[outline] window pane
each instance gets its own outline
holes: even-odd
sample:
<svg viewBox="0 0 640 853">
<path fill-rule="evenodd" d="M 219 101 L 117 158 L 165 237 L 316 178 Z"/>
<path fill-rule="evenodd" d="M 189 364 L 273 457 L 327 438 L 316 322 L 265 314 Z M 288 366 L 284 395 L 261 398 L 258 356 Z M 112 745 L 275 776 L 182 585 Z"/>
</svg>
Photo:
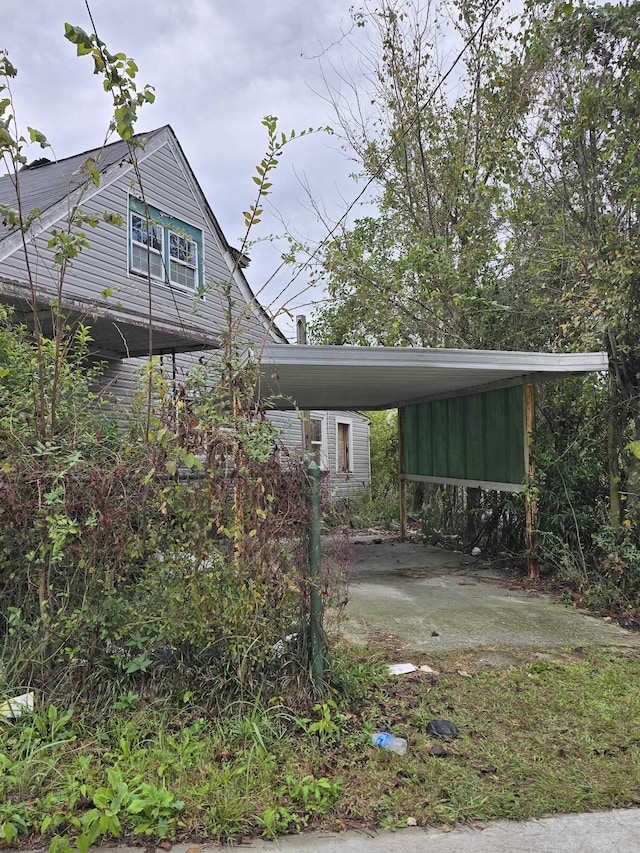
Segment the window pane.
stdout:
<svg viewBox="0 0 640 853">
<path fill-rule="evenodd" d="M 196 265 L 196 248 L 194 242 L 184 237 L 178 235 L 174 233 L 170 233 L 170 253 L 172 257 L 184 263 L 194 266 Z"/>
<path fill-rule="evenodd" d="M 133 241 L 149 247 L 157 251 L 161 251 L 162 243 L 162 227 L 156 224 L 150 223 L 148 229 L 145 218 L 137 214 L 132 214 L 131 223 L 131 235 Z"/>
<path fill-rule="evenodd" d="M 202 231 L 197 232 L 190 226 L 153 207 L 149 207 L 149 219 L 142 210 L 133 208 L 141 203 L 137 200 L 131 199 L 129 231 L 130 269 L 146 274 L 149 265 L 153 278 L 193 291 L 197 290 L 200 282 L 200 261 L 199 254 L 202 244 Z M 147 260 L 147 250 L 150 256 Z"/>
<path fill-rule="evenodd" d="M 184 265 L 172 259 L 170 264 L 171 272 L 171 281 L 186 287 L 195 288 L 196 284 L 196 270 L 189 266 Z"/>
<path fill-rule="evenodd" d="M 142 219 L 138 215 L 132 214 L 132 238 L 135 242 L 142 243 L 144 239 L 143 231 L 144 231 Z"/>
<path fill-rule="evenodd" d="M 310 423 L 310 437 L 312 443 L 317 442 L 322 442 L 322 419 L 311 418 Z"/>
<path fill-rule="evenodd" d="M 147 270 L 147 249 L 142 246 L 133 243 L 131 249 L 132 250 L 131 265 L 132 269 L 140 271 L 146 274 Z M 163 279 L 163 267 L 161 255 L 153 251 L 149 251 L 149 262 L 151 277 Z"/>
<path fill-rule="evenodd" d="M 349 472 L 351 468 L 350 463 L 350 424 L 342 423 L 337 423 L 337 438 L 338 442 L 337 455 L 338 472 Z"/>
</svg>

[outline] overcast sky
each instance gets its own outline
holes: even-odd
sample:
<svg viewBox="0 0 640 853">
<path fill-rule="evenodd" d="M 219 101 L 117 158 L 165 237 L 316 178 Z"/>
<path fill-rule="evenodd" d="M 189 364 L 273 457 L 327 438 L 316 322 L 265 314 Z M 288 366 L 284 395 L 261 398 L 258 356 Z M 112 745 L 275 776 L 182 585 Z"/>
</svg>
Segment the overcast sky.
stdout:
<svg viewBox="0 0 640 853">
<path fill-rule="evenodd" d="M 170 123 L 230 243 L 238 245 L 243 229 L 242 212 L 254 198 L 252 175 L 265 150 L 266 135 L 260 123 L 265 114 L 277 115 L 282 131 L 329 125 L 333 120 L 325 100 L 318 56 L 350 29 L 349 0 L 179 0 L 92 0 L 91 7 L 98 32 L 111 52 L 125 52 L 138 62 L 140 83 L 152 83 L 158 100 L 142 110 L 137 129 L 143 132 Z M 0 0 L 0 48 L 6 49 L 19 74 L 13 85 L 17 117 L 23 131 L 28 124 L 44 132 L 60 159 L 101 144 L 110 115 L 110 101 L 92 70 L 91 58 L 75 56 L 75 48 L 63 37 L 65 21 L 91 30 L 84 0 Z M 319 134 L 289 146 L 275 175 L 272 202 L 289 228 L 303 238 L 321 239 L 327 231 L 310 210 L 304 182 L 331 219 L 336 220 L 360 189 L 349 177 L 354 168 L 331 135 Z M 311 313 L 307 294 L 295 296 L 305 285 L 301 275 L 282 297 L 277 296 L 292 275 L 290 271 L 279 276 L 264 293 L 262 301 L 278 309 L 284 303 L 296 313 Z M 256 293 L 278 265 L 281 247 L 268 243 L 253 247 L 247 277 Z M 284 230 L 276 218 L 265 216 L 258 237 Z M 349 62 L 349 53 L 333 46 L 331 56 L 333 63 Z M 279 324 L 290 334 L 292 327 L 284 318 Z M 34 150 L 30 158 L 42 155 Z"/>
</svg>

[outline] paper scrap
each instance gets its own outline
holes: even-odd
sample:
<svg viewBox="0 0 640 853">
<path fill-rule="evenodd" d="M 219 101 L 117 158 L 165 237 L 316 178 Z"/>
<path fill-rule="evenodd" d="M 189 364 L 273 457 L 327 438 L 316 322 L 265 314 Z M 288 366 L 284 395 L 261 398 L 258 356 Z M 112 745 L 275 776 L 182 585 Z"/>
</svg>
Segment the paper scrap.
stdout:
<svg viewBox="0 0 640 853">
<path fill-rule="evenodd" d="M 32 711 L 35 706 L 35 694 L 31 691 L 24 694 L 12 698 L 5 702 L 0 703 L 0 716 L 8 719 L 21 716 L 26 711 Z"/>
<path fill-rule="evenodd" d="M 389 665 L 389 675 L 396 675 L 407 674 L 415 671 L 419 668 L 411 663 L 400 663 Z"/>
</svg>

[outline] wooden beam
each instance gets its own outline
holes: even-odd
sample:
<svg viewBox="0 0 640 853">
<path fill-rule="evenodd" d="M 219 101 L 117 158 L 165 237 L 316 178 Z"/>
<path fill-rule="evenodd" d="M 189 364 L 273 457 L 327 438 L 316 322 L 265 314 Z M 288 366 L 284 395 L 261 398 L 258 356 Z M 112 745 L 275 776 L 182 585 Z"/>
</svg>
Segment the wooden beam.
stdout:
<svg viewBox="0 0 640 853">
<path fill-rule="evenodd" d="M 481 488 L 486 490 L 501 491 L 513 493 L 517 493 L 523 491 L 525 487 L 522 483 L 518 484 L 484 480 L 473 480 L 461 478 L 456 478 L 440 476 L 420 475 L 409 474 L 405 473 L 403 477 L 405 481 L 414 482 L 422 482 L 446 485 L 461 486 L 469 488 Z"/>
</svg>

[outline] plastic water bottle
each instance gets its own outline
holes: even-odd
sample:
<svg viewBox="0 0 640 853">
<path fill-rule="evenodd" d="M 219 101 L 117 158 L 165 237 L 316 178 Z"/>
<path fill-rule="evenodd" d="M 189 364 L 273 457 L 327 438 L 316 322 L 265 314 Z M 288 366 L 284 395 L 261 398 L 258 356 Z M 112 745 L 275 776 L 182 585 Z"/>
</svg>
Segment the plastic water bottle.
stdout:
<svg viewBox="0 0 640 853">
<path fill-rule="evenodd" d="M 404 755 L 407 748 L 407 742 L 405 739 L 396 737 L 388 732 L 380 732 L 372 734 L 372 743 L 382 748 L 390 750 L 400 755 Z"/>
</svg>

